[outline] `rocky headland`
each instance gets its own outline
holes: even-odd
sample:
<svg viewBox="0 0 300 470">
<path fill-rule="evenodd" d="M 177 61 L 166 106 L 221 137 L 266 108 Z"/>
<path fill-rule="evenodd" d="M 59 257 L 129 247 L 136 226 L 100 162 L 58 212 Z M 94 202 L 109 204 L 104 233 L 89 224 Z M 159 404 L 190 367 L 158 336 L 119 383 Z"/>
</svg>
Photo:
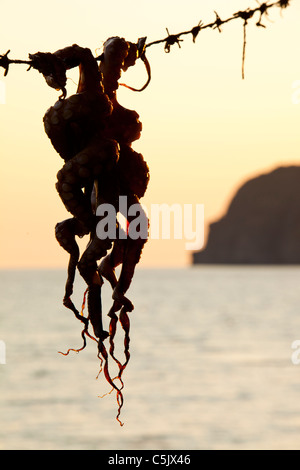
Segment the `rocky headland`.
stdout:
<svg viewBox="0 0 300 470">
<path fill-rule="evenodd" d="M 225 215 L 219 220 L 210 225 L 208 240 L 204 249 L 193 254 L 193 264 L 300 264 L 300 166 L 289 166 L 275 169 L 269 173 L 258 176 L 248 181 L 242 185 L 233 198 Z"/>
</svg>

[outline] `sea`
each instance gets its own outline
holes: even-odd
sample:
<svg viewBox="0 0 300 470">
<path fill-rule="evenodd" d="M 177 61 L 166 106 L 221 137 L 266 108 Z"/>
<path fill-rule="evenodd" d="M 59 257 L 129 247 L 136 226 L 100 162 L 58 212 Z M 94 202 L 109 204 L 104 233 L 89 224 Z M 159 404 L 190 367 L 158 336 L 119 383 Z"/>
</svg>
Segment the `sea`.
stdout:
<svg viewBox="0 0 300 470">
<path fill-rule="evenodd" d="M 65 270 L 1 270 L 0 276 L 0 450 L 300 450 L 300 266 L 191 266 L 171 269 L 137 269 L 128 296 L 136 307 L 130 314 L 130 359 L 123 375 L 123 405 L 120 416 L 123 426 L 116 419 L 118 407 L 116 394 L 101 371 L 96 342 L 89 338 L 83 351 L 61 355 L 70 348 L 79 349 L 83 345 L 82 324 L 62 303 L 66 274 Z M 108 325 L 107 314 L 112 303 L 110 286 L 104 284 L 102 291 L 104 323 Z M 118 322 L 116 334 L 116 356 L 124 363 L 124 332 Z M 73 299 L 80 310 L 86 285 L 80 278 L 76 278 Z M 113 360 L 110 365 L 113 375 L 116 364 Z"/>
</svg>

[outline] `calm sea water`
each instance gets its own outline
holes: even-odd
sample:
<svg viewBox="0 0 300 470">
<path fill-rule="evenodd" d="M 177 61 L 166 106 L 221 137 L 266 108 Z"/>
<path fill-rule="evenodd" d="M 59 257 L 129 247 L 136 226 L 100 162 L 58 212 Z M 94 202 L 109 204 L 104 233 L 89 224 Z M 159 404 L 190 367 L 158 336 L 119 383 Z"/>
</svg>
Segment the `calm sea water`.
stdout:
<svg viewBox="0 0 300 470">
<path fill-rule="evenodd" d="M 6 344 L 6 364 L 0 364 L 0 449 L 44 450 L 129 449 L 143 450 L 184 449 L 300 449 L 300 367 L 291 363 L 292 342 L 300 338 L 300 267 L 220 267 L 216 266 L 168 270 L 138 270 L 129 294 L 136 307 L 131 314 L 131 358 L 125 373 L 124 405 L 121 416 L 125 424 L 122 428 L 115 419 L 117 407 L 114 393 L 98 398 L 111 390 L 101 374 L 97 380 L 99 364 L 95 342 L 90 341 L 84 351 L 64 357 L 57 352 L 82 346 L 81 325 L 71 312 L 61 306 L 65 279 L 65 271 L 0 271 L 0 339 Z M 80 306 L 84 285 L 78 278 L 74 300 Z M 103 293 L 104 310 L 109 308 L 111 291 L 106 287 Z M 117 352 L 122 357 L 122 330 L 118 329 Z"/>
</svg>

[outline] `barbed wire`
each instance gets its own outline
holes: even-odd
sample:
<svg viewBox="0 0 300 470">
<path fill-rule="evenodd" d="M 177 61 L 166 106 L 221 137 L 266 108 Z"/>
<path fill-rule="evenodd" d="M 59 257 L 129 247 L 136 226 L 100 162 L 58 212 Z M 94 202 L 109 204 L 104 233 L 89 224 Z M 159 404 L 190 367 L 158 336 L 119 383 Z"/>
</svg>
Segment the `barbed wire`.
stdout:
<svg viewBox="0 0 300 470">
<path fill-rule="evenodd" d="M 210 28 L 222 32 L 221 26 L 237 19 L 242 19 L 243 23 L 243 40 L 242 63 L 242 77 L 244 80 L 244 69 L 246 50 L 246 30 L 249 20 L 253 18 L 257 13 L 259 16 L 255 26 L 266 28 L 266 26 L 262 23 L 263 17 L 267 17 L 270 9 L 274 7 L 278 7 L 282 10 L 287 8 L 292 0 L 279 0 L 271 3 L 265 2 L 254 8 L 249 8 L 235 13 L 230 17 L 223 20 L 215 10 L 215 21 L 205 24 L 201 21 L 195 26 L 189 30 L 174 34 L 170 34 L 168 28 L 166 28 L 168 36 L 165 38 L 146 43 L 146 37 L 140 38 L 138 42 L 138 49 L 141 57 L 145 59 L 145 54 L 146 49 L 154 45 L 164 43 L 164 49 L 166 53 L 170 52 L 172 46 L 176 44 L 180 47 L 180 43 L 184 40 L 180 38 L 185 35 L 192 35 L 192 39 L 194 44 L 200 31 Z M 31 60 L 11 60 L 8 56 L 10 49 L 4 55 L 0 55 L 0 66 L 4 68 L 4 76 L 7 75 L 10 64 L 25 64 L 29 65 L 29 70 L 33 65 Z M 96 60 L 101 60 L 103 55 L 102 53 L 100 56 L 96 57 Z"/>
<path fill-rule="evenodd" d="M 266 28 L 266 27 L 262 22 L 263 18 L 268 16 L 269 10 L 274 7 L 278 7 L 282 10 L 287 8 L 290 4 L 291 0 L 280 0 L 272 3 L 265 2 L 254 8 L 236 12 L 230 17 L 226 19 L 221 19 L 218 13 L 214 11 L 216 17 L 214 22 L 205 24 L 201 21 L 195 26 L 189 30 L 174 34 L 170 34 L 168 28 L 166 28 L 168 36 L 162 39 L 156 40 L 146 44 L 145 49 L 155 45 L 164 43 L 164 49 L 166 53 L 169 53 L 173 45 L 177 44 L 180 49 L 180 43 L 184 40 L 180 38 L 185 35 L 192 35 L 192 39 L 194 44 L 200 31 L 210 28 L 213 29 L 217 29 L 221 34 L 222 30 L 221 27 L 225 24 L 237 19 L 243 19 L 243 40 L 242 63 L 242 79 L 245 75 L 244 71 L 247 39 L 246 34 L 246 30 L 249 20 L 253 18 L 257 13 L 259 16 L 255 26 Z"/>
</svg>

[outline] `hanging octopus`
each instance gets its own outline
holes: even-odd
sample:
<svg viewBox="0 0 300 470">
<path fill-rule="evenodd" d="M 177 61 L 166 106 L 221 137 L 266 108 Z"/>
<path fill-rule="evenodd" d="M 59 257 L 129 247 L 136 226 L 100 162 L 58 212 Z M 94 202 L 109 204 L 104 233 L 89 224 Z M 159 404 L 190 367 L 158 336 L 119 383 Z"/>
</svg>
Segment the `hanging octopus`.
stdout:
<svg viewBox="0 0 300 470">
<path fill-rule="evenodd" d="M 135 64 L 138 58 L 142 58 L 148 73 L 147 83 L 139 91 L 145 89 L 151 78 L 149 64 L 145 56 L 145 37 L 135 44 L 118 37 L 112 37 L 105 42 L 102 55 L 95 59 L 90 49 L 81 47 L 76 44 L 53 53 L 42 53 L 30 54 L 28 64 L 43 74 L 48 85 L 63 92 L 58 101 L 44 115 L 45 130 L 54 148 L 65 162 L 57 175 L 56 189 L 66 209 L 73 216 L 55 225 L 56 240 L 69 254 L 68 274 L 63 302 L 84 325 L 82 336 L 84 343 L 82 349 L 86 346 L 86 335 L 98 343 L 98 354 L 106 379 L 116 392 L 119 407 L 117 418 L 120 423 L 119 417 L 123 401 L 122 389 L 123 385 L 122 374 L 129 360 L 129 313 L 135 307 L 125 295 L 129 288 L 147 237 L 134 239 L 129 236 L 132 218 L 123 213 L 127 218 L 127 232 L 115 239 L 97 237 L 96 227 L 101 217 L 97 215 L 97 208 L 102 204 L 111 204 L 117 213 L 122 212 L 119 196 L 126 196 L 128 206 L 136 204 L 148 225 L 148 220 L 139 200 L 144 196 L 149 180 L 149 169 L 141 154 L 132 150 L 132 142 L 139 139 L 142 128 L 138 114 L 134 111 L 126 109 L 118 103 L 116 94 L 121 73 Z M 110 318 L 109 332 L 104 330 L 102 318 L 101 287 L 105 278 L 113 289 L 112 298 L 113 302 L 108 314 Z M 87 285 L 81 312 L 77 310 L 71 299 L 77 269 Z M 126 361 L 123 365 L 114 355 L 114 339 L 118 319 L 125 332 L 124 349 Z M 79 66 L 79 81 L 76 94 L 66 99 L 66 70 Z M 122 386 L 117 387 L 108 370 L 108 354 L 103 341 L 109 336 L 110 354 L 119 367 L 118 378 Z M 89 242 L 81 257 L 76 238 L 89 235 Z M 6 54 L 0 63 L 7 71 L 10 61 Z M 87 295 L 88 317 L 82 315 Z M 117 280 L 115 268 L 121 264 L 120 276 Z M 95 336 L 87 331 L 90 322 Z"/>
</svg>

